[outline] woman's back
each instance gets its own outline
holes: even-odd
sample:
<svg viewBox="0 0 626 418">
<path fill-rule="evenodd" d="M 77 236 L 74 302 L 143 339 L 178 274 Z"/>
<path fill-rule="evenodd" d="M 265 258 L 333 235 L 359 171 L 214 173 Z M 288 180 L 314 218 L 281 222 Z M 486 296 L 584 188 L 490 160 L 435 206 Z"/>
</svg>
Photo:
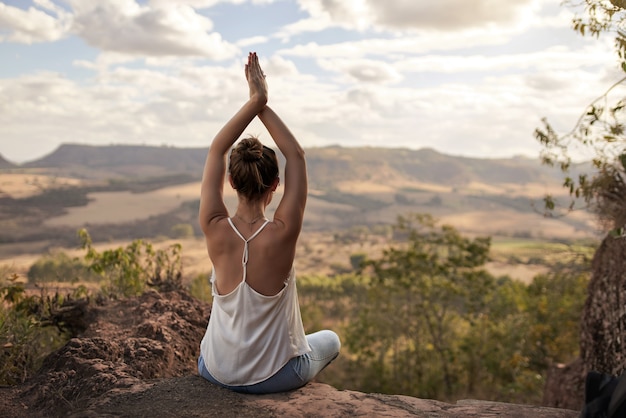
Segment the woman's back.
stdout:
<svg viewBox="0 0 626 418">
<path fill-rule="evenodd" d="M 269 222 L 264 226 L 264 221 L 260 220 L 251 225 L 237 219 L 231 219 L 232 225 L 227 217 L 217 222 L 213 229 L 213 233 L 206 237 L 207 246 L 215 271 L 217 292 L 221 295 L 226 295 L 236 288 L 244 279 L 244 266 L 242 262 L 246 245 L 245 239 L 249 239 L 259 230 L 258 234 L 248 242 L 245 278 L 247 284 L 257 292 L 263 295 L 269 296 L 277 294 L 282 288 L 292 269 L 295 252 L 295 242 L 286 236 L 284 227 L 274 222 Z"/>
</svg>

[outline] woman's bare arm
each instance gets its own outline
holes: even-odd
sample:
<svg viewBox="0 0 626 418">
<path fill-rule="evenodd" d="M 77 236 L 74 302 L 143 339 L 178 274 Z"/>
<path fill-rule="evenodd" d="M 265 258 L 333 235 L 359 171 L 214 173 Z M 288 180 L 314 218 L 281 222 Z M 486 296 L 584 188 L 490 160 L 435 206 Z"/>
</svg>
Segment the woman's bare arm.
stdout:
<svg viewBox="0 0 626 418">
<path fill-rule="evenodd" d="M 306 166 L 304 151 L 292 133 L 275 112 L 270 107 L 265 106 L 258 116 L 270 134 L 286 160 L 284 179 L 284 194 L 275 212 L 274 218 L 275 222 L 283 223 L 289 232 L 298 235 L 301 230 L 308 191 L 308 186 Z"/>
<path fill-rule="evenodd" d="M 245 67 L 245 73 L 250 89 L 250 98 L 216 135 L 212 142 L 206 158 L 203 174 L 199 214 L 199 221 L 203 231 L 214 221 L 229 215 L 223 199 L 223 190 L 225 177 L 227 153 L 249 124 L 265 106 L 267 102 L 267 86 L 256 55 L 251 53 L 248 58 L 248 62 Z"/>
</svg>

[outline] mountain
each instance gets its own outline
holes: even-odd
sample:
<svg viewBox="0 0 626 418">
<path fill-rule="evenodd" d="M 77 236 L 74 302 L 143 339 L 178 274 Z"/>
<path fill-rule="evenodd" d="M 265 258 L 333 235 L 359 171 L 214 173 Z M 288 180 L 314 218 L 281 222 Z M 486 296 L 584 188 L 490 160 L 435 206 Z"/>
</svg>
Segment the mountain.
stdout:
<svg viewBox="0 0 626 418">
<path fill-rule="evenodd" d="M 75 144 L 63 144 L 54 151 L 40 159 L 24 164 L 24 168 L 50 168 L 69 173 L 80 174 L 86 178 L 107 178 L 133 176 L 146 176 L 187 173 L 200 173 L 205 160 L 207 149 L 160 147 L 136 145 L 120 145 L 94 146 Z"/>
<path fill-rule="evenodd" d="M 1 155 L 0 156 L 0 169 L 10 169 L 19 167 L 17 165 L 12 163 L 7 160 Z"/>
<path fill-rule="evenodd" d="M 521 157 L 492 159 L 469 158 L 443 154 L 431 149 L 409 150 L 411 149 L 362 147 L 348 148 L 332 146 L 306 149 L 308 172 L 312 186 L 327 189 L 339 182 L 351 181 L 388 182 L 400 179 L 458 187 L 474 182 L 490 184 L 552 182 L 562 177 L 557 170 L 542 166 L 539 160 Z M 93 146 L 73 144 L 64 144 L 50 154 L 38 160 L 27 163 L 21 166 L 27 168 L 51 169 L 57 172 L 87 178 L 145 177 L 178 174 L 190 174 L 200 179 L 208 148 L 184 148 L 126 145 Z"/>
</svg>

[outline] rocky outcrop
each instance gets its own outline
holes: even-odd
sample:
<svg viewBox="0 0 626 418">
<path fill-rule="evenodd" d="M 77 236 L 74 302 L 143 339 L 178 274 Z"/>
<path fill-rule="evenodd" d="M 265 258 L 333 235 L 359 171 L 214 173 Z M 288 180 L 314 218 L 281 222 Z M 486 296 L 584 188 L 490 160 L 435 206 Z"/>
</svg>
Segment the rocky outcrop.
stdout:
<svg viewBox="0 0 626 418">
<path fill-rule="evenodd" d="M 211 308 L 200 303 L 184 292 L 172 292 L 162 293 L 150 291 L 137 298 L 108 302 L 105 306 L 94 307 L 87 314 L 91 319 L 90 325 L 80 337 L 71 339 L 65 346 L 47 358 L 38 374 L 33 378 L 23 396 L 32 406 L 45 415 L 64 415 L 69 411 L 88 408 L 105 394 L 122 390 L 138 390 L 146 386 L 145 380 L 181 376 L 197 373 L 197 347 L 203 335 Z"/>
<path fill-rule="evenodd" d="M 524 418 L 528 417 L 573 418 L 578 416 L 578 411 L 472 400 L 449 403 L 397 395 L 371 394 L 337 389 L 322 383 L 311 383 L 300 389 L 291 392 L 267 395 L 242 395 L 220 388 L 196 375 L 197 352 L 210 312 L 210 307 L 199 303 L 180 290 L 166 293 L 150 292 L 138 298 L 108 302 L 104 305 L 94 307 L 87 313 L 90 325 L 80 336 L 71 340 L 61 349 L 48 357 L 39 373 L 22 389 L 0 388 L 0 409 L 3 417 L 159 417 L 163 416 L 190 417 L 335 417 L 358 416 L 395 417 L 477 417 L 500 416 Z"/>
</svg>

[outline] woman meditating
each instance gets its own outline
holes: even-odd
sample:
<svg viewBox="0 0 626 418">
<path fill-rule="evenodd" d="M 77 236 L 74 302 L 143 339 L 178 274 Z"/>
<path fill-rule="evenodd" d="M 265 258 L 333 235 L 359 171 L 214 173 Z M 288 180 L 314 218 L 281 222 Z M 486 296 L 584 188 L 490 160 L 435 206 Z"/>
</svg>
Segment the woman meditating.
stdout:
<svg viewBox="0 0 626 418">
<path fill-rule="evenodd" d="M 268 105 L 267 85 L 256 53 L 250 53 L 245 73 L 249 88 L 249 99 L 218 133 L 210 146 L 203 174 L 199 219 L 206 241 L 209 256 L 213 264 L 212 282 L 213 304 L 208 326 L 200 347 L 198 369 L 201 376 L 216 384 L 243 393 L 268 393 L 286 391 L 301 387 L 311 380 L 339 354 L 340 340 L 334 332 L 325 330 L 305 336 L 297 296 L 295 271 L 293 265 L 297 240 L 302 228 L 307 194 L 307 177 L 304 151 L 287 127 Z M 264 216 L 279 182 L 278 162 L 275 152 L 253 137 L 242 139 L 232 151 L 228 163 L 229 183 L 237 191 L 238 203 L 234 216 L 230 216 L 223 199 L 223 191 L 228 152 L 247 126 L 257 115 L 286 159 L 284 174 L 284 192 L 271 221 Z"/>
</svg>

